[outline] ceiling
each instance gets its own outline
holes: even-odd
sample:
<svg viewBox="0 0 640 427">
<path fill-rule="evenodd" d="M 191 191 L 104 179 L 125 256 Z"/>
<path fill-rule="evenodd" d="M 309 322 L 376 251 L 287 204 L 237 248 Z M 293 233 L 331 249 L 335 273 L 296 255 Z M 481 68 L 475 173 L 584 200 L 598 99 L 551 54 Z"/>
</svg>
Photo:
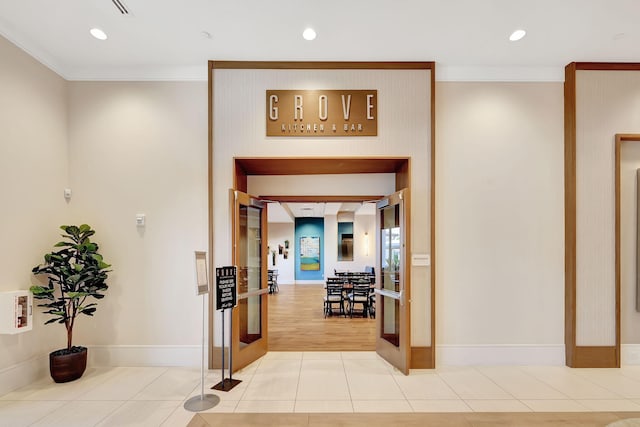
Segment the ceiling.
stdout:
<svg viewBox="0 0 640 427">
<path fill-rule="evenodd" d="M 339 212 L 351 212 L 355 215 L 375 215 L 375 203 L 269 203 L 267 210 L 268 218 L 268 222 L 273 223 L 292 223 L 296 217 L 323 217 L 326 215 L 338 215 Z"/>
<path fill-rule="evenodd" d="M 563 80 L 563 66 L 572 61 L 640 61 L 640 0 L 270 0 L 192 0 L 181 2 L 173 0 L 121 0 L 129 11 L 129 15 L 122 15 L 111 0 L 5 0 L 0 3 L 0 33 L 68 80 L 207 80 L 207 60 L 397 61 L 437 61 L 437 80 Z M 109 37 L 104 41 L 95 40 L 88 32 L 93 26 L 103 29 Z M 509 42 L 508 36 L 519 27 L 527 30 L 527 36 L 518 42 Z M 306 41 L 300 36 L 307 26 L 313 27 L 318 35 L 315 41 Z"/>
</svg>

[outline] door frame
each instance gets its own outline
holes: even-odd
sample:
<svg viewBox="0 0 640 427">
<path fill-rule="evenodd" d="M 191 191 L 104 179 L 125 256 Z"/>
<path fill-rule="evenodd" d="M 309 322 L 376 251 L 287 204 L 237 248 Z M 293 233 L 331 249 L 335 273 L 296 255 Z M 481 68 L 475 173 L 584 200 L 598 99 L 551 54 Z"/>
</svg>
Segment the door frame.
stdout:
<svg viewBox="0 0 640 427">
<path fill-rule="evenodd" d="M 384 173 L 395 173 L 395 190 L 405 189 L 411 192 L 411 158 L 406 156 L 393 157 L 370 156 L 372 157 L 237 157 L 233 158 L 233 189 L 247 192 L 247 176 L 252 175 L 290 175 L 335 174 Z M 430 285 L 431 297 L 430 317 L 431 323 L 431 345 L 427 347 L 410 347 L 410 367 L 414 369 L 434 368 L 436 347 L 435 336 L 435 257 L 435 184 L 432 178 L 430 191 L 431 227 L 431 264 Z M 277 201 L 347 201 L 378 200 L 381 195 L 363 196 L 293 196 L 257 195 L 262 198 Z M 209 368 L 219 367 L 220 348 L 209 347 Z M 210 250 L 213 251 L 213 219 L 210 218 Z M 214 322 L 209 322 L 209 342 L 213 343 Z M 214 300 L 210 298 L 209 318 L 213 320 Z M 212 196 L 210 191 L 210 216 L 213 211 Z M 410 235 L 411 231 L 410 225 L 406 232 Z M 409 291 L 411 285 L 409 281 L 407 287 Z M 435 176 L 432 168 L 431 175 Z"/>
<path fill-rule="evenodd" d="M 436 211 L 435 207 L 436 197 L 436 125 L 435 121 L 436 113 L 435 97 L 436 89 L 436 63 L 432 61 L 281 61 L 217 61 L 209 60 L 208 65 L 208 116 L 208 146 L 207 150 L 208 166 L 208 219 L 209 253 L 210 259 L 215 260 L 214 243 L 215 239 L 214 204 L 223 202 L 219 200 L 214 200 L 214 87 L 215 70 L 237 70 L 258 69 L 283 70 L 429 70 L 429 96 L 430 112 L 428 117 L 424 117 L 425 123 L 429 123 L 429 137 L 426 149 L 430 157 L 430 198 L 429 202 L 430 218 L 430 255 L 431 259 L 430 272 L 430 346 L 411 347 L 411 368 L 435 368 L 436 342 L 435 290 L 436 286 Z M 209 344 L 208 353 L 209 368 L 220 367 L 220 347 L 215 347 L 214 335 L 215 325 L 215 302 L 210 292 L 208 315 L 209 322 L 208 340 Z M 376 161 L 388 162 L 396 158 L 402 165 L 396 168 L 396 188 L 410 188 L 409 158 L 387 157 L 365 158 L 364 166 L 369 167 Z M 360 173 L 341 169 L 340 165 L 335 160 L 341 158 L 337 157 L 322 163 L 323 173 Z M 247 170 L 240 174 L 236 167 L 234 171 L 234 189 L 246 188 L 246 180 Z M 210 276 L 214 270 L 214 261 L 209 264 Z M 303 158 L 303 162 L 313 162 L 314 158 Z M 289 166 L 292 171 L 296 166 Z M 301 174 L 298 167 L 296 174 Z"/>
</svg>

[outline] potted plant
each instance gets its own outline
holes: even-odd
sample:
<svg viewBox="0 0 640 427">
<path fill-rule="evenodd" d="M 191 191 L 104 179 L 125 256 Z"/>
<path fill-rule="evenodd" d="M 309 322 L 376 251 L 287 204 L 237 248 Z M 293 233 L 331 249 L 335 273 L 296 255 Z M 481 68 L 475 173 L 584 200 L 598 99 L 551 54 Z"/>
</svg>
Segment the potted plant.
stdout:
<svg viewBox="0 0 640 427">
<path fill-rule="evenodd" d="M 96 310 L 96 302 L 87 303 L 89 298 L 102 299 L 108 287 L 106 282 L 109 265 L 103 261 L 103 257 L 98 252 L 99 246 L 89 239 L 96 232 L 88 225 L 84 224 L 79 226 L 65 225 L 59 227 L 64 231 L 63 240 L 55 244 L 54 248 L 60 248 L 44 255 L 44 263 L 33 268 L 32 272 L 36 275 L 46 275 L 48 283 L 46 286 L 32 286 L 30 289 L 35 299 L 45 301 L 37 306 L 45 308 L 44 313 L 53 316 L 45 324 L 57 322 L 65 325 L 67 333 L 67 347 L 50 353 L 50 373 L 55 382 L 67 382 L 80 378 L 86 369 L 87 347 L 77 347 L 72 345 L 73 329 L 77 317 L 81 314 L 92 316 Z"/>
</svg>

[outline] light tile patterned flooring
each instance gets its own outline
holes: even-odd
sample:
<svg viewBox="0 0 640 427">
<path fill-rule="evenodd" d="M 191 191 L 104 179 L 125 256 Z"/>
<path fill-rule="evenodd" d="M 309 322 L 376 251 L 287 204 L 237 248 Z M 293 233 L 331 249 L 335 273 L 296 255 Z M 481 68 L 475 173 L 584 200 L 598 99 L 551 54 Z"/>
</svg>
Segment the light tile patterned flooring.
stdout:
<svg viewBox="0 0 640 427">
<path fill-rule="evenodd" d="M 640 412 L 640 366 L 627 366 L 620 369 L 573 369 L 557 366 L 529 367 L 439 367 L 434 370 L 413 370 L 409 376 L 402 375 L 372 352 L 272 352 L 233 376 L 243 382 L 229 393 L 208 390 L 221 379 L 221 371 L 208 371 L 205 383 L 205 392 L 220 395 L 220 404 L 206 412 L 377 412 L 558 412 L 623 411 Z M 112 368 L 90 368 L 80 380 L 64 384 L 54 384 L 49 378 L 0 397 L 0 426 L 186 426 L 195 414 L 183 409 L 184 400 L 200 393 L 200 369 L 149 367 L 116 367 Z"/>
</svg>

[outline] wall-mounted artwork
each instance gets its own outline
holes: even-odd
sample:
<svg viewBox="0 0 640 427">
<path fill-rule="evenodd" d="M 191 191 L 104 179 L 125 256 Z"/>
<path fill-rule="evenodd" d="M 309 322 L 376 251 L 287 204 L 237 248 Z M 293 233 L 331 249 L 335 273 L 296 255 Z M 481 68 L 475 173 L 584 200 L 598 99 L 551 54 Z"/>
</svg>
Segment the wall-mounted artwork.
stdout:
<svg viewBox="0 0 640 427">
<path fill-rule="evenodd" d="M 337 250 L 338 258 L 337 256 L 338 261 L 354 261 L 354 249 L 353 228 L 354 230 L 353 222 L 338 222 L 338 237 L 337 235 L 338 246 Z"/>
<path fill-rule="evenodd" d="M 300 269 L 304 271 L 315 271 L 320 270 L 320 238 L 317 236 L 312 236 L 310 237 L 304 236 L 300 238 Z"/>
</svg>

